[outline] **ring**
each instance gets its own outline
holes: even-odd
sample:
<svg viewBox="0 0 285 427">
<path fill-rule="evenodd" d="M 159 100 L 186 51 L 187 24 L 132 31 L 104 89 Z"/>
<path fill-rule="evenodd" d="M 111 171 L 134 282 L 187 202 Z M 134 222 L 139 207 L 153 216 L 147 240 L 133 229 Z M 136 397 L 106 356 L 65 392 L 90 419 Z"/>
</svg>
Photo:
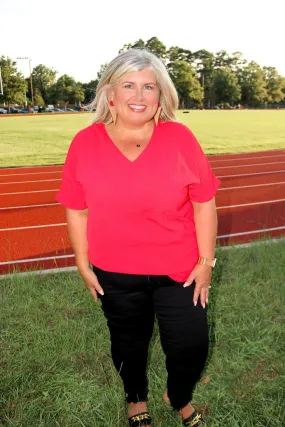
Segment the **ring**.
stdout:
<svg viewBox="0 0 285 427">
<path fill-rule="evenodd" d="M 209 286 L 208 289 L 209 289 L 213 286 Z"/>
</svg>

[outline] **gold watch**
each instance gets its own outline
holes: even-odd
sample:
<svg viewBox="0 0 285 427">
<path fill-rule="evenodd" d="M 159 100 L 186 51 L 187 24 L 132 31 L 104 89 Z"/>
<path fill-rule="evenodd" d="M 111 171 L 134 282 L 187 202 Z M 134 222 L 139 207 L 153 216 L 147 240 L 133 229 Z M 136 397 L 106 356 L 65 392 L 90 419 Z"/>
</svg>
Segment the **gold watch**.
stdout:
<svg viewBox="0 0 285 427">
<path fill-rule="evenodd" d="M 212 259 L 208 259 L 200 256 L 199 257 L 197 264 L 203 265 L 207 265 L 212 267 L 213 268 L 214 268 L 216 264 L 216 260 L 217 260 L 216 258 Z"/>
</svg>

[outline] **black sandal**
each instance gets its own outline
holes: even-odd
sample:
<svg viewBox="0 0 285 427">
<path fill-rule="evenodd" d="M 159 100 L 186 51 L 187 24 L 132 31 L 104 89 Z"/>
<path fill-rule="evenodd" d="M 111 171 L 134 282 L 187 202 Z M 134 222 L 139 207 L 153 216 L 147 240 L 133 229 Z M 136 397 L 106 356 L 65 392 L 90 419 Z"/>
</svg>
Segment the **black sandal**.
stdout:
<svg viewBox="0 0 285 427">
<path fill-rule="evenodd" d="M 183 420 L 183 425 L 185 426 L 192 427 L 196 426 L 198 427 L 202 425 L 201 420 L 201 414 L 200 414 L 195 410 L 193 414 L 189 417 L 188 418 Z"/>
<path fill-rule="evenodd" d="M 139 427 L 144 426 L 151 425 L 151 418 L 149 414 L 149 412 L 143 412 L 133 416 L 128 419 L 130 427 Z"/>
</svg>

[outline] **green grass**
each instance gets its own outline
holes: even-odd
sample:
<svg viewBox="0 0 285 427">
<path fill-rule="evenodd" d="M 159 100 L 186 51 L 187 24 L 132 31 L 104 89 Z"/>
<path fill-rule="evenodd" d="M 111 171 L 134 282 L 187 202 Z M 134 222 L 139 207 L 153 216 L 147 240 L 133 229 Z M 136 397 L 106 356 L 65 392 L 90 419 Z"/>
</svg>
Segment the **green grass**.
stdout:
<svg viewBox="0 0 285 427">
<path fill-rule="evenodd" d="M 17 427 L 123 427 L 127 425 L 123 393 L 120 380 L 112 365 L 107 327 L 99 305 L 95 304 L 77 273 L 61 273 L 48 275 L 5 278 L 0 281 L 1 316 L 0 413 L 3 425 Z M 195 391 L 193 403 L 204 413 L 205 427 L 280 427 L 285 425 L 284 403 L 285 363 L 284 359 L 285 343 L 285 288 L 285 240 L 274 243 L 263 243 L 244 249 L 218 250 L 219 262 L 214 272 L 209 309 L 209 318 L 211 342 L 210 356 L 203 378 L 209 380 L 198 384 Z M 149 373 L 150 385 L 150 398 L 149 405 L 156 427 L 177 427 L 181 425 L 180 419 L 161 400 L 166 378 L 163 356 L 156 327 L 151 344 Z"/>
<path fill-rule="evenodd" d="M 188 114 L 184 114 L 180 111 L 177 118 L 182 121 L 194 131 L 207 154 L 248 152 L 278 149 L 285 149 L 285 111 L 192 111 Z M 70 114 L 66 115 L 42 115 L 22 117 L 13 116 L 0 118 L 0 167 L 56 164 L 60 164 L 64 162 L 68 146 L 75 133 L 89 124 L 91 119 L 89 114 Z"/>
</svg>

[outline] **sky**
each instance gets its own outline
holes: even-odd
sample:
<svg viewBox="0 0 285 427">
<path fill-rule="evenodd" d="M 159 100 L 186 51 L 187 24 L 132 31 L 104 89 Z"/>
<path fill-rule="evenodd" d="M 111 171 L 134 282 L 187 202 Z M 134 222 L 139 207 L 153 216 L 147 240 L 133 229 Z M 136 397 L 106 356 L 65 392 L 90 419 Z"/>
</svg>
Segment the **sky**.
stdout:
<svg viewBox="0 0 285 427">
<path fill-rule="evenodd" d="M 283 0 L 194 0 L 163 0 L 145 0 L 141 1 L 127 0 L 116 1 L 80 0 L 0 0 L 0 26 L 1 30 L 0 55 L 8 56 L 17 62 L 19 70 L 27 77 L 29 73 L 29 60 L 17 60 L 17 56 L 31 58 L 31 67 L 43 64 L 56 70 L 59 76 L 66 73 L 82 83 L 96 78 L 100 65 L 113 59 L 124 44 L 132 43 L 141 38 L 145 41 L 155 36 L 168 47 L 177 46 L 193 51 L 204 49 L 214 53 L 225 49 L 228 53 L 241 52 L 248 61 L 255 60 L 260 66 L 275 66 L 281 75 L 285 76 L 284 21 Z"/>
</svg>

